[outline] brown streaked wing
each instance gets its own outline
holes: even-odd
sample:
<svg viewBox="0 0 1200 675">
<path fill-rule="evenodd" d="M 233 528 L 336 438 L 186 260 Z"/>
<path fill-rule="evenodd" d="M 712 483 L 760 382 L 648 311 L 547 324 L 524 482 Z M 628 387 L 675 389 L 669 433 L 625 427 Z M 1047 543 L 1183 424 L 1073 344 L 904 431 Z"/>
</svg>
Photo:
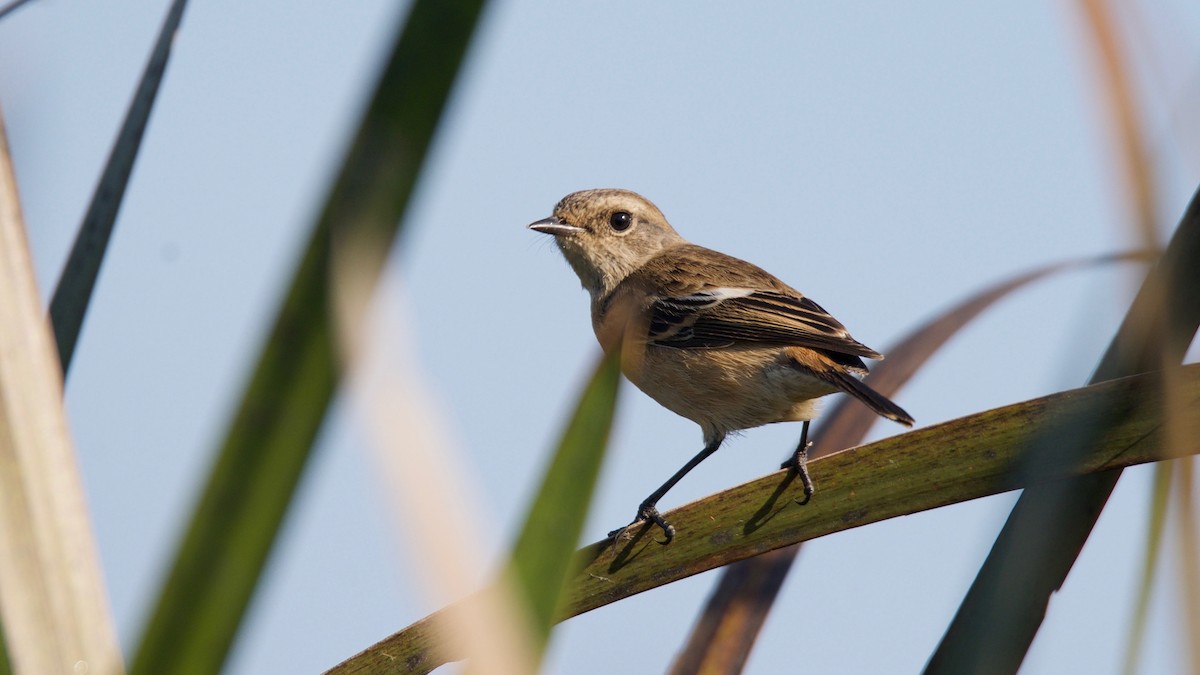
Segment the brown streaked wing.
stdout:
<svg viewBox="0 0 1200 675">
<path fill-rule="evenodd" d="M 775 291 L 741 289 L 715 288 L 686 295 L 658 298 L 651 306 L 650 339 L 659 345 L 687 349 L 723 348 L 740 343 L 772 344 L 807 347 L 877 359 L 882 356 L 853 339 L 840 323 L 816 303 L 807 297 Z"/>
</svg>

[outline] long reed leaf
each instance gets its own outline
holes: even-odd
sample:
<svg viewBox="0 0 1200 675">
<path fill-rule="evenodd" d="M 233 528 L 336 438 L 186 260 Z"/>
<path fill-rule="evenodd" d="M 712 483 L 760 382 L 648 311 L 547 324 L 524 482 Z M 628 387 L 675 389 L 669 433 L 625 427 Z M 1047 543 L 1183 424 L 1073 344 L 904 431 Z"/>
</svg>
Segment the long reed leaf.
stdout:
<svg viewBox="0 0 1200 675">
<path fill-rule="evenodd" d="M 1173 472 L 1171 462 L 1162 462 L 1155 467 L 1151 509 L 1144 548 L 1145 552 L 1137 597 L 1126 648 L 1126 655 L 1122 672 L 1126 675 L 1135 675 L 1148 619 L 1150 598 L 1162 547 L 1163 534 L 1168 510 L 1168 500 Z"/>
<path fill-rule="evenodd" d="M 535 670 L 548 642 L 549 634 L 561 611 L 563 592 L 577 560 L 576 549 L 605 451 L 616 404 L 620 375 L 617 358 L 603 358 L 584 390 L 554 454 L 516 542 L 501 581 L 521 603 L 521 616 L 515 617 L 530 640 L 529 670 Z M 488 597 L 485 592 L 448 610 L 434 614 L 424 624 L 428 629 L 420 645 L 405 644 L 405 672 L 427 672 L 443 663 L 477 655 L 476 645 L 464 645 L 460 634 L 463 627 L 454 623 L 467 611 L 475 609 Z M 381 642 L 329 671 L 342 674 L 387 672 L 394 659 L 394 648 Z M 479 670 L 480 664 L 471 663 L 472 670 Z"/>
<path fill-rule="evenodd" d="M 1177 548 L 1179 557 L 1178 574 L 1182 595 L 1180 601 L 1183 606 L 1182 637 L 1187 650 L 1186 656 L 1192 673 L 1200 673 L 1200 594 L 1200 538 L 1197 531 L 1195 488 L 1195 457 L 1190 456 L 1179 459 L 1175 472 L 1180 484 L 1175 492 L 1177 504 Z M 1200 425 L 1193 425 L 1192 431 L 1200 430 Z"/>
<path fill-rule="evenodd" d="M 799 489 L 790 473 L 783 470 L 681 507 L 667 514 L 681 533 L 669 547 L 656 544 L 647 526 L 618 541 L 604 540 L 578 551 L 579 570 L 571 579 L 559 621 L 683 578 L 768 551 L 847 529 L 1073 475 L 1090 474 L 1163 458 L 1162 393 L 1154 376 L 1138 376 L 1064 392 L 976 414 L 810 460 L 809 469 L 822 477 L 822 498 L 800 508 L 792 503 Z M 445 609 L 406 628 L 334 668 L 330 673 L 425 673 L 457 655 L 443 649 L 438 627 Z M 1053 456 L 1030 471 L 1015 471 L 1031 438 L 1037 433 L 1071 434 L 1080 416 L 1089 416 L 1098 405 L 1120 410 L 1084 456 Z M 1200 411 L 1200 366 L 1179 369 L 1183 397 Z M 1200 442 L 1187 451 L 1200 453 Z"/>
<path fill-rule="evenodd" d="M 69 368 L 99 272 L 166 67 L 176 32 L 181 22 L 186 0 L 173 0 L 110 154 L 51 300 L 50 311 L 61 367 L 65 377 Z"/>
<path fill-rule="evenodd" d="M 339 380 L 334 348 L 328 291 L 334 238 L 371 238 L 385 251 L 398 231 L 418 175 L 482 9 L 482 0 L 418 0 L 404 21 L 362 121 L 327 200 L 222 447 L 147 625 L 132 667 L 133 673 L 214 673 L 225 660 L 312 449 L 312 445 Z"/>
<path fill-rule="evenodd" d="M 0 615 L 8 664 L 18 673 L 118 673 L 124 668 L 106 598 L 103 577 L 62 400 L 62 377 L 54 351 L 53 337 L 42 310 L 24 226 L 3 121 L 0 116 Z"/>
<path fill-rule="evenodd" d="M 583 394 L 559 444 L 512 552 L 511 564 L 518 588 L 528 603 L 538 648 L 544 649 L 560 608 L 562 595 L 584 524 L 607 444 L 615 408 L 620 375 L 619 360 L 613 355 L 602 360 Z"/>
<path fill-rule="evenodd" d="M 357 255 L 338 255 L 335 290 L 339 344 L 346 373 L 345 390 L 362 428 L 367 430 L 400 545 L 411 552 L 426 595 L 443 602 L 472 595 L 475 601 L 458 605 L 463 611 L 449 613 L 442 627 L 446 643 L 469 660 L 473 675 L 525 675 L 536 670 L 532 635 L 524 605 L 507 577 L 478 593 L 479 580 L 486 554 L 483 548 L 485 519 L 470 505 L 470 489 L 463 486 L 464 463 L 445 428 L 444 422 L 424 377 L 411 337 L 406 329 L 408 315 L 391 296 L 392 287 L 381 289 L 380 298 L 387 311 L 371 311 L 376 291 L 374 281 L 358 277 L 370 264 Z M 368 258 L 375 252 L 360 248 Z"/>
<path fill-rule="evenodd" d="M 4 638 L 4 631 L 0 628 L 0 675 L 11 675 L 12 671 Z"/>
<path fill-rule="evenodd" d="M 928 665 L 928 673 L 1009 673 L 1017 671 L 1046 613 L 1050 595 L 1061 586 L 1081 550 L 1121 473 L 1119 469 L 1030 488 L 1022 494 Z M 1162 257 L 1148 274 L 1127 315 L 1090 381 L 1099 382 L 1126 375 L 1158 370 L 1164 361 L 1179 363 L 1200 324 L 1200 224 L 1200 194 L 1198 190 Z M 1058 454 L 1086 453 L 1093 439 L 1088 437 L 1102 432 L 1105 424 L 1094 418 L 1069 442 L 1052 448 Z M 1050 447 L 1054 439 L 1040 439 L 1038 448 Z"/>
</svg>

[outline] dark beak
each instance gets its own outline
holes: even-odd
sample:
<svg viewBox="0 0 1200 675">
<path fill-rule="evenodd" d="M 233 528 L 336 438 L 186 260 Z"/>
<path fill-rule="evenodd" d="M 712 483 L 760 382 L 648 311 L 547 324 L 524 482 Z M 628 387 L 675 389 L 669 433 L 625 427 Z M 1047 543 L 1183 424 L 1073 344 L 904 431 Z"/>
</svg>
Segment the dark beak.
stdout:
<svg viewBox="0 0 1200 675">
<path fill-rule="evenodd" d="M 567 224 L 557 217 L 549 217 L 530 224 L 528 228 L 535 231 L 556 236 L 573 234 L 584 231 L 578 227 Z"/>
</svg>

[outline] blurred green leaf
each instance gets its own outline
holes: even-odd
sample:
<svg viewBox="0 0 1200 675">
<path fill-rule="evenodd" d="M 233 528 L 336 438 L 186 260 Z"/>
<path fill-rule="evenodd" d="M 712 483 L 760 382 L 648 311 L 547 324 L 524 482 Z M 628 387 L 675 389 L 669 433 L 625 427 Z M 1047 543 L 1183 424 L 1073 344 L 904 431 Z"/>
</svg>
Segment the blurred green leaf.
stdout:
<svg viewBox="0 0 1200 675">
<path fill-rule="evenodd" d="M 50 304 L 50 315 L 58 348 L 60 364 L 65 378 L 69 368 L 94 287 L 137 155 L 166 69 L 174 39 L 182 18 L 186 0 L 173 0 L 108 160 L 71 250 Z"/>
<path fill-rule="evenodd" d="M 370 240 L 386 252 L 399 228 L 423 162 L 482 9 L 482 0 L 417 0 L 403 24 L 377 86 L 288 291 L 143 635 L 131 670 L 138 673 L 209 673 L 221 669 L 311 452 L 312 445 L 339 380 L 331 322 L 329 280 L 337 241 Z M 377 278 L 379 269 L 370 269 L 369 278 Z"/>
<path fill-rule="evenodd" d="M 724 569 L 684 647 L 671 665 L 671 673 L 712 672 L 740 672 L 800 549 L 798 544 L 739 562 Z M 1130 252 L 1121 254 L 1063 262 L 1044 266 L 1003 281 L 982 290 L 935 316 L 912 331 L 895 346 L 885 351 L 887 359 L 874 366 L 865 381 L 884 396 L 893 397 L 912 375 L 952 337 L 995 303 L 1029 284 L 1054 274 L 1116 262 L 1153 259 L 1149 252 Z M 810 457 L 814 459 L 862 442 L 870 428 L 880 419 L 873 411 L 849 398 L 843 398 L 818 421 Z"/>
<path fill-rule="evenodd" d="M 1173 462 L 1162 462 L 1155 467 L 1154 482 L 1152 493 L 1152 506 L 1147 531 L 1142 573 L 1130 632 L 1126 648 L 1126 656 L 1123 671 L 1127 675 L 1135 675 L 1140 655 L 1140 650 L 1146 627 L 1150 598 L 1156 571 L 1161 551 L 1172 473 Z"/>
<path fill-rule="evenodd" d="M 926 668 L 926 673 L 1010 673 L 1018 670 L 1045 616 L 1051 594 L 1061 588 L 1122 473 L 1118 470 L 1027 490 L 1020 498 Z M 1091 381 L 1156 370 L 1179 362 L 1195 331 L 1200 308 L 1195 291 L 1200 268 L 1200 227 L 1196 226 L 1198 192 L 1159 265 L 1151 271 Z M 1103 86 L 1104 112 L 1110 115 L 1114 142 L 1135 212 L 1130 222 L 1142 242 L 1156 242 L 1157 213 L 1153 164 L 1138 115 L 1138 99 L 1119 45 L 1120 37 L 1109 4 L 1099 0 L 1080 0 L 1078 8 L 1093 49 L 1094 61 Z M 1099 424 L 1085 427 L 1073 442 L 1050 451 L 1068 453 L 1084 452 Z M 1039 443 L 1031 452 L 1048 448 Z"/>
<path fill-rule="evenodd" d="M 583 392 L 556 450 L 513 548 L 505 580 L 514 583 L 516 593 L 527 613 L 529 634 L 535 639 L 536 658 L 540 659 L 548 642 L 551 629 L 561 613 L 563 592 L 577 565 L 576 550 L 605 452 L 615 409 L 620 379 L 619 360 L 611 356 L 602 359 Z M 365 650 L 328 671 L 332 674 L 427 672 L 448 661 L 464 658 L 462 654 L 454 653 L 445 632 L 453 629 L 445 618 L 450 612 L 443 611 L 434 614 L 411 627 Z"/>
<path fill-rule="evenodd" d="M 780 471 L 676 509 L 667 514 L 679 533 L 670 546 L 658 545 L 649 526 L 636 529 L 627 539 L 601 541 L 577 552 L 578 571 L 571 577 L 559 621 L 674 581 L 775 549 L 847 529 L 1072 475 L 1086 474 L 1162 459 L 1162 393 L 1153 376 L 1138 376 L 1059 393 L 973 415 L 810 460 L 810 471 L 821 479 L 822 498 L 802 507 L 792 502 L 799 490 L 790 471 Z M 455 657 L 445 649 L 438 630 L 441 611 L 389 637 L 335 668 L 331 673 L 425 673 Z M 1120 410 L 1085 456 L 1053 456 L 1030 471 L 1016 471 L 1030 438 L 1039 433 L 1064 438 L 1099 404 Z M 1200 412 L 1200 365 L 1180 369 L 1181 393 Z"/>
<path fill-rule="evenodd" d="M 602 360 L 584 392 L 560 442 L 513 550 L 511 562 L 519 593 L 527 600 L 533 622 L 532 628 L 540 651 L 544 650 L 561 604 L 561 599 L 579 541 L 607 445 L 615 408 L 620 375 L 619 360 L 613 356 Z"/>
<path fill-rule="evenodd" d="M 1061 586 L 1082 549 L 1121 473 L 1117 470 L 1041 485 L 1023 492 L 928 665 L 927 673 L 1008 673 L 1017 671 L 1046 613 L 1050 595 Z M 1200 324 L 1200 195 L 1198 190 L 1162 257 L 1148 274 L 1123 323 L 1092 378 L 1092 383 L 1132 374 L 1156 371 L 1165 363 L 1180 363 Z M 1067 456 L 1087 453 L 1113 413 L 1097 407 L 1091 421 L 1082 422 L 1076 434 L 1065 442 L 1047 437 L 1031 439 L 1026 452 L 1031 461 L 1047 453 Z"/>
<path fill-rule="evenodd" d="M 12 671 L 7 652 L 4 639 L 4 631 L 0 629 L 0 675 L 11 675 Z"/>
<path fill-rule="evenodd" d="M 1191 638 L 1187 641 L 1187 655 L 1190 659 L 1190 672 L 1200 674 L 1200 642 L 1195 638 L 1200 637 L 1200 533 L 1197 528 L 1197 503 L 1195 497 L 1195 457 L 1181 457 L 1175 464 L 1175 474 L 1178 478 L 1176 517 L 1178 562 L 1176 578 L 1178 583 L 1177 588 L 1181 591 L 1179 601 L 1184 606 L 1183 634 Z M 1186 442 L 1195 443 L 1196 436 L 1192 435 Z M 1200 425 L 1192 425 L 1191 431 L 1200 430 Z"/>
</svg>

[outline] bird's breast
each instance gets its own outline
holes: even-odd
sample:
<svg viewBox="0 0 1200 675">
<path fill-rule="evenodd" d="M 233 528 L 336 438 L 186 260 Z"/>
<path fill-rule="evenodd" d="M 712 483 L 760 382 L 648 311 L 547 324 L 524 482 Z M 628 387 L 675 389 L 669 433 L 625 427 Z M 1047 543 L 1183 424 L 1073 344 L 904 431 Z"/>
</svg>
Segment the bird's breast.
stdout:
<svg viewBox="0 0 1200 675">
<path fill-rule="evenodd" d="M 781 349 L 773 347 L 739 347 L 720 349 L 678 349 L 649 343 L 636 350 L 622 350 L 622 370 L 632 383 L 663 406 L 699 424 L 706 430 L 725 432 L 751 428 L 770 423 L 813 419 L 817 412 L 815 400 L 837 390 L 829 384 L 792 367 Z"/>
<path fill-rule="evenodd" d="M 592 320 L 594 333 L 606 355 L 616 350 L 627 351 L 644 348 L 645 340 L 648 333 L 648 313 L 643 302 L 639 302 L 638 295 L 627 289 L 619 288 L 608 296 L 593 302 L 592 311 Z"/>
</svg>

